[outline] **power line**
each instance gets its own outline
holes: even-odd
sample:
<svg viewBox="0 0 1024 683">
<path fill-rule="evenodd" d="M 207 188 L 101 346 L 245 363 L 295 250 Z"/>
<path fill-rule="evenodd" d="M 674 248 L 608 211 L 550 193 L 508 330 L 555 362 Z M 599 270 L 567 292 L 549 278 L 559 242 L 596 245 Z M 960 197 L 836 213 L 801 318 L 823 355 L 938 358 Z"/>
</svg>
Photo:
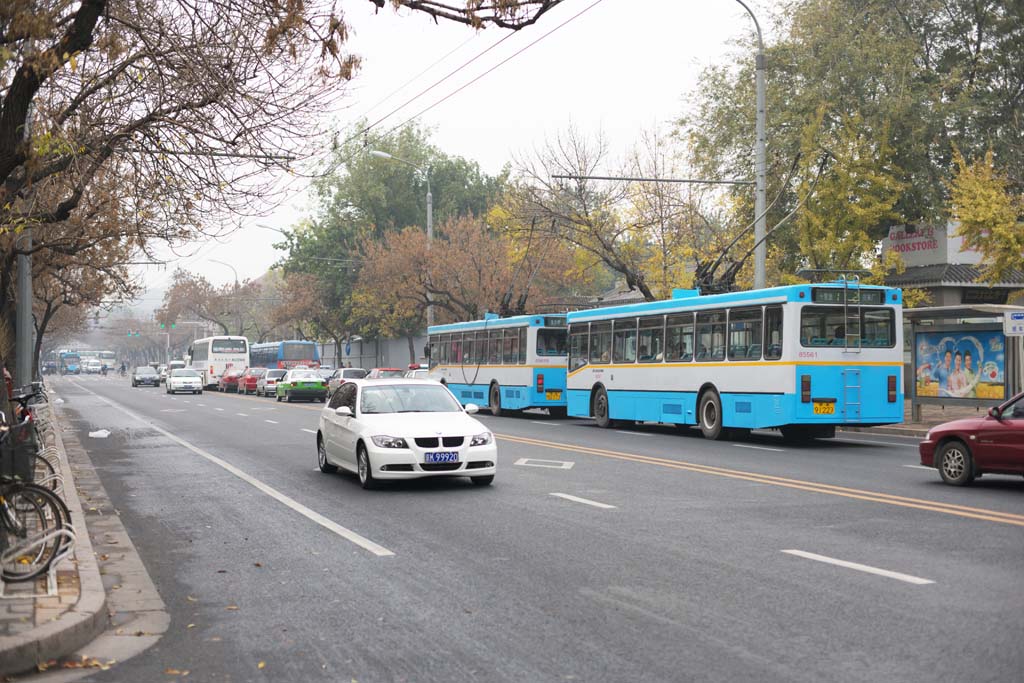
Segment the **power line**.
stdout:
<svg viewBox="0 0 1024 683">
<path fill-rule="evenodd" d="M 388 131 L 387 135 L 401 128 L 452 97 L 511 60 L 585 13 L 604 0 L 595 0 L 592 3 L 576 14 L 570 17 L 563 22 L 498 63 L 442 98 L 422 110 L 399 125 Z"/>
</svg>

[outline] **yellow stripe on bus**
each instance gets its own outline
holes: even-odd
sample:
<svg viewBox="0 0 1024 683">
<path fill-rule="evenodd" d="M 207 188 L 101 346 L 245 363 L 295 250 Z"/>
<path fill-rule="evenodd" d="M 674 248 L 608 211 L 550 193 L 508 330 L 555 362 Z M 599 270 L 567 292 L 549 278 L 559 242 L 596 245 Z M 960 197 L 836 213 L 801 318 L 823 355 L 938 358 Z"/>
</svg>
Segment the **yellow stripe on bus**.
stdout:
<svg viewBox="0 0 1024 683">
<path fill-rule="evenodd" d="M 815 366 L 841 366 L 851 368 L 855 368 L 859 366 L 881 366 L 902 367 L 903 362 L 883 361 L 861 361 L 855 362 L 831 361 L 736 361 L 714 362 L 650 363 L 620 364 L 589 364 L 568 373 L 569 377 L 588 369 L 658 368 L 673 367 L 683 368 L 690 367 L 748 367 L 757 366 L 761 367 L 806 365 Z"/>
</svg>

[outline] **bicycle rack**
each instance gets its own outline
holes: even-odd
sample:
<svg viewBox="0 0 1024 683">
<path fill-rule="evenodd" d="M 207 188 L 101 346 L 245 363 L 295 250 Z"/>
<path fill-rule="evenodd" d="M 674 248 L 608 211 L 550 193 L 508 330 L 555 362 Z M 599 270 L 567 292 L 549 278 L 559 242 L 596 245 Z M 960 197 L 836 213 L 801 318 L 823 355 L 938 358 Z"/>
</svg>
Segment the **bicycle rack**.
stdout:
<svg viewBox="0 0 1024 683">
<path fill-rule="evenodd" d="M 63 500 L 64 498 L 64 484 L 62 475 L 55 473 L 39 479 L 34 482 L 36 484 L 50 489 L 54 494 L 58 496 Z M 47 485 L 51 482 L 56 482 L 55 486 L 51 488 Z"/>
<path fill-rule="evenodd" d="M 21 599 L 30 598 L 53 597 L 58 594 L 56 575 L 58 565 L 72 554 L 76 540 L 74 530 L 70 526 L 50 531 L 35 539 L 26 545 L 19 545 L 4 552 L 0 558 L 0 562 L 6 562 L 13 558 L 14 553 L 22 553 L 49 542 L 58 537 L 62 537 L 66 540 L 58 549 L 51 561 L 46 573 L 47 588 L 45 593 L 21 593 L 9 596 L 6 592 L 6 583 L 15 583 L 19 581 L 5 582 L 0 577 L 0 599 Z M 32 577 L 33 581 L 39 577 Z"/>
</svg>

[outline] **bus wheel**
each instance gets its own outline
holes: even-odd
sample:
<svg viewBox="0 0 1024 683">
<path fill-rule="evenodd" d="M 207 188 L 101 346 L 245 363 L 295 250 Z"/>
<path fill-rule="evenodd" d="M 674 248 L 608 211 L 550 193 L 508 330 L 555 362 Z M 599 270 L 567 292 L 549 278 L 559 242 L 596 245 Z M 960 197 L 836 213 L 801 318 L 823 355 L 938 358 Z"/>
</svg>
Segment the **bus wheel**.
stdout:
<svg viewBox="0 0 1024 683">
<path fill-rule="evenodd" d="M 502 412 L 500 394 L 500 387 L 496 382 L 490 385 L 489 398 L 489 408 L 493 416 L 500 416 Z"/>
<path fill-rule="evenodd" d="M 721 402 L 719 396 L 715 390 L 709 390 L 701 395 L 699 406 L 699 422 L 702 433 L 705 438 L 712 440 L 720 439 L 723 435 Z"/>
<path fill-rule="evenodd" d="M 602 428 L 606 428 L 611 427 L 613 422 L 610 418 L 609 402 L 607 392 L 604 387 L 600 387 L 597 391 L 594 400 L 593 407 L 593 413 L 596 424 Z"/>
</svg>

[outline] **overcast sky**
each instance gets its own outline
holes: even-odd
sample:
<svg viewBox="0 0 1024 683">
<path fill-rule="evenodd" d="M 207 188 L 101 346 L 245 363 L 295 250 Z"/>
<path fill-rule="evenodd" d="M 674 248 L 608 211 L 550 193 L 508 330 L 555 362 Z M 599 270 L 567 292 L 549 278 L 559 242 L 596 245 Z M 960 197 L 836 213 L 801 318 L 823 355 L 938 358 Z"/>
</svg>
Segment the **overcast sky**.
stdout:
<svg viewBox="0 0 1024 683">
<path fill-rule="evenodd" d="M 495 173 L 516 155 L 522 156 L 571 124 L 587 135 L 602 131 L 616 155 L 623 155 L 646 128 L 666 127 L 685 110 L 701 72 L 707 65 L 727 63 L 738 53 L 733 41 L 752 30 L 752 23 L 736 0 L 600 0 L 578 17 L 570 18 L 592 5 L 595 0 L 567 0 L 533 26 L 517 33 L 455 76 L 384 121 L 378 130 L 394 127 L 566 21 L 562 27 L 424 115 L 420 121 L 434 129 L 433 142 L 447 153 L 477 160 L 486 172 Z M 448 22 L 434 23 L 421 13 L 394 13 L 389 4 L 378 14 L 367 0 L 349 0 L 342 5 L 354 34 L 348 47 L 363 58 L 363 67 L 342 95 L 338 129 L 366 114 L 372 122 L 499 40 L 505 33 L 491 28 L 475 34 L 470 28 Z M 233 282 L 233 270 L 212 260 L 231 262 L 240 279 L 255 278 L 282 256 L 271 246 L 281 236 L 254 224 L 286 228 L 310 211 L 302 184 L 298 184 L 287 201 L 222 241 L 197 245 L 166 266 L 153 266 L 142 272 L 146 286 L 162 291 L 176 266 L 200 273 L 216 284 Z M 766 32 L 775 0 L 747 0 Z M 139 302 L 145 309 L 159 305 L 160 295 L 152 291 Z M 385 98 L 433 64 L 435 65 L 381 104 Z"/>
</svg>

